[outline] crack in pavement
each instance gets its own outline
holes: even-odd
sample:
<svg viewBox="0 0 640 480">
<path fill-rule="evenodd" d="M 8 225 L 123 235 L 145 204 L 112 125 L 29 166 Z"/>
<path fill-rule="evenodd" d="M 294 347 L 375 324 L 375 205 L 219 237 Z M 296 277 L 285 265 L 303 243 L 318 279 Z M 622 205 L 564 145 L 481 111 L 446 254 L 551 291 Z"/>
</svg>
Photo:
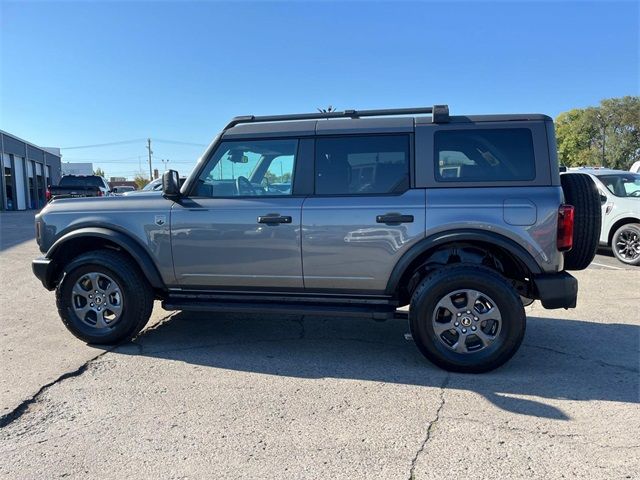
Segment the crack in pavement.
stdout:
<svg viewBox="0 0 640 480">
<path fill-rule="evenodd" d="M 301 331 L 300 329 L 299 339 L 304 339 L 306 334 L 305 323 L 304 325 L 305 316 L 301 315 L 299 319 L 294 319 L 293 322 L 298 323 L 300 327 Z"/>
<path fill-rule="evenodd" d="M 444 398 L 445 391 L 451 377 L 450 373 L 447 374 L 440 388 L 440 404 L 436 412 L 435 418 L 429 422 L 427 429 L 425 438 L 416 453 L 412 461 L 409 476 L 409 480 L 415 480 L 415 469 L 419 456 L 424 450 L 431 437 L 431 433 L 434 426 L 439 420 L 441 412 L 445 404 L 445 396 Z"/>
<path fill-rule="evenodd" d="M 24 400 L 11 411 L 5 414 L 0 417 L 0 429 L 4 428 L 16 421 L 26 413 L 31 405 L 36 404 L 41 395 L 51 387 L 62 382 L 67 379 L 77 377 L 86 372 L 89 366 L 94 362 L 105 355 L 114 351 L 118 348 L 128 343 L 121 343 L 113 346 L 94 356 L 72 371 L 66 372 L 61 375 L 54 380 L 40 387 L 35 394 Z M 149 332 L 154 330 L 177 312 L 173 312 L 162 319 L 152 327 L 143 330 L 135 337 L 136 339 Z M 139 343 L 134 345 L 140 347 Z"/>
<path fill-rule="evenodd" d="M 589 361 L 597 364 L 603 367 L 613 368 L 622 370 L 627 371 L 633 373 L 639 373 L 640 371 L 631 367 L 626 366 L 617 364 L 613 364 L 605 362 L 601 360 L 583 356 L 575 353 L 566 352 L 548 347 L 525 343 L 523 343 L 523 346 L 542 350 L 558 354 L 574 357 L 585 361 Z"/>
</svg>

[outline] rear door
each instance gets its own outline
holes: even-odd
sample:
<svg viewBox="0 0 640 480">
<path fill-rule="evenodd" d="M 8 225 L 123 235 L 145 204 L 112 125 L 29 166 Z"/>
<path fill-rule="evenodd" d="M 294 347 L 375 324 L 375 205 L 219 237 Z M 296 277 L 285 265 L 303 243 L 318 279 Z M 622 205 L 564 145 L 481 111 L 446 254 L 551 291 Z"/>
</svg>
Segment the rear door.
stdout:
<svg viewBox="0 0 640 480">
<path fill-rule="evenodd" d="M 365 292 L 373 294 L 384 292 L 391 271 L 399 259 L 411 246 L 424 237 L 425 211 L 425 191 L 411 189 L 411 179 L 413 142 L 412 125 L 404 125 L 400 132 L 384 132 L 376 134 L 323 135 L 319 121 L 315 147 L 314 194 L 305 200 L 303 207 L 302 228 L 302 247 L 305 289 L 315 291 Z"/>
</svg>

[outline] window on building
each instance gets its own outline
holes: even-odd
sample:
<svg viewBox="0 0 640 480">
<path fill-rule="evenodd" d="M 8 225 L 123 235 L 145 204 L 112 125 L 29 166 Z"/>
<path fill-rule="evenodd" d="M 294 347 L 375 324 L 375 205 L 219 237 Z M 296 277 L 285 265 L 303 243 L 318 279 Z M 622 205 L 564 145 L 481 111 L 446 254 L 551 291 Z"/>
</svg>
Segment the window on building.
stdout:
<svg viewBox="0 0 640 480">
<path fill-rule="evenodd" d="M 38 206 L 45 206 L 45 188 L 43 172 L 43 165 L 39 163 L 36 163 L 36 172 L 37 188 L 38 202 Z"/>
<path fill-rule="evenodd" d="M 36 190 L 36 186 L 34 178 L 34 162 L 29 160 L 28 159 L 27 164 L 28 181 L 29 195 L 29 206 L 32 210 L 36 208 L 36 201 L 37 195 Z"/>
<path fill-rule="evenodd" d="M 4 171 L 6 190 L 6 206 L 7 210 L 14 210 L 16 207 L 15 199 L 14 196 L 13 179 L 11 168 L 5 166 Z"/>
<path fill-rule="evenodd" d="M 394 193 L 405 191 L 409 186 L 409 135 L 389 135 L 387 136 L 352 136 L 321 138 L 316 141 L 315 193 L 321 195 L 358 194 L 362 195 Z"/>
</svg>

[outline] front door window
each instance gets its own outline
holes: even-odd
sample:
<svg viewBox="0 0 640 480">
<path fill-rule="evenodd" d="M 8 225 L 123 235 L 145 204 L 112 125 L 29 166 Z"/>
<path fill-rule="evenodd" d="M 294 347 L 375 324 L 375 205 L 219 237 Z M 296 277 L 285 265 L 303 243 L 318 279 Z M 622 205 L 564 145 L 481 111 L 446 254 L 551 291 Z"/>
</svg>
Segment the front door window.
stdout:
<svg viewBox="0 0 640 480">
<path fill-rule="evenodd" d="M 222 198 L 245 196 L 276 196 L 291 195 L 294 167 L 298 140 L 260 140 L 258 141 L 223 141 L 199 177 L 194 191 L 195 197 Z"/>
</svg>

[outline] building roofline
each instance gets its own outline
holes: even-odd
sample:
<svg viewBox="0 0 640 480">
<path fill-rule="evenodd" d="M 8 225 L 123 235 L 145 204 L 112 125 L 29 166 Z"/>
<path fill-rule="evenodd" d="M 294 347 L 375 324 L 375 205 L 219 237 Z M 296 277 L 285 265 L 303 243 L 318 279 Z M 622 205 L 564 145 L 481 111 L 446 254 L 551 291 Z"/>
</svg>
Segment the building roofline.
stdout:
<svg viewBox="0 0 640 480">
<path fill-rule="evenodd" d="M 50 154 L 61 159 L 63 155 L 57 154 L 48 149 L 49 148 L 58 148 L 56 147 L 51 147 L 45 148 L 32 143 L 21 138 L 15 135 L 0 129 L 0 133 L 10 137 L 25 144 L 42 151 Z"/>
</svg>

